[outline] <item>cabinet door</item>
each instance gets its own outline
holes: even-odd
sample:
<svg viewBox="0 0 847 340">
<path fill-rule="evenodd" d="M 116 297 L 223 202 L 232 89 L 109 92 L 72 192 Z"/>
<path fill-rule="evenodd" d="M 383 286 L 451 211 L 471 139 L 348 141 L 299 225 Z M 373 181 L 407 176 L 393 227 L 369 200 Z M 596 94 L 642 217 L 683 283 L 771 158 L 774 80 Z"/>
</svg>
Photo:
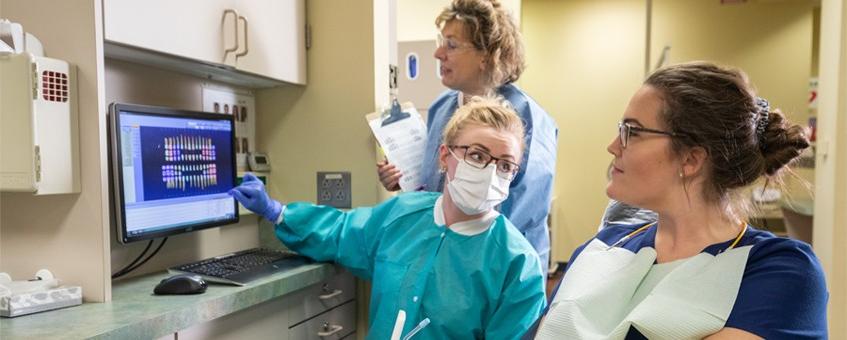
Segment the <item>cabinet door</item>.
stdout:
<svg viewBox="0 0 847 340">
<path fill-rule="evenodd" d="M 224 10 L 235 8 L 236 0 L 182 0 L 178 1 L 160 0 L 104 0 L 104 37 L 109 41 L 201 61 L 234 65 L 234 54 L 230 53 L 228 60 L 224 60 L 224 49 L 235 46 L 235 17 L 229 14 L 223 21 Z"/>
<path fill-rule="evenodd" d="M 222 317 L 194 325 L 178 332 L 178 339 L 217 340 L 264 339 L 300 339 L 289 337 L 289 328 L 286 316 L 286 310 L 293 304 L 297 304 L 301 300 L 293 300 L 287 297 L 280 297 Z"/>
<path fill-rule="evenodd" d="M 246 47 L 246 54 L 237 58 L 236 67 L 240 70 L 292 83 L 301 84 L 306 84 L 305 24 L 305 0 L 240 0 L 238 4 L 238 12 L 245 20 L 240 23 L 241 27 L 246 24 L 247 40 L 241 39 L 239 53 L 244 53 Z"/>
</svg>

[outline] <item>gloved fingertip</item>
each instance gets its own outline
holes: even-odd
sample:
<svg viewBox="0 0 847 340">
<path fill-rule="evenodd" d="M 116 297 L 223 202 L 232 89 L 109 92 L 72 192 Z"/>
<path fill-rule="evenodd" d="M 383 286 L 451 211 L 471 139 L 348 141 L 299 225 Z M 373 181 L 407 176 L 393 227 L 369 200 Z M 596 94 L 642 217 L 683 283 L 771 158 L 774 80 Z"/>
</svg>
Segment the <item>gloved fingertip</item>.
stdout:
<svg viewBox="0 0 847 340">
<path fill-rule="evenodd" d="M 248 199 L 247 198 L 241 191 L 235 190 L 234 189 L 229 191 L 230 195 L 236 199 L 238 201 L 243 203 L 244 202 Z"/>
</svg>

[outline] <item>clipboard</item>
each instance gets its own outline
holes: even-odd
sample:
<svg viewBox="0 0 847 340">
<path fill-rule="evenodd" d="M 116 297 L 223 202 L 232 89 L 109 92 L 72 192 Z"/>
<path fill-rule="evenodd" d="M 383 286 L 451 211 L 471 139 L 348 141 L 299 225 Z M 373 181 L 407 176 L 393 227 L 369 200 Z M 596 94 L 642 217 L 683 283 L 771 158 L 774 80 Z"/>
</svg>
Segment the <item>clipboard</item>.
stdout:
<svg viewBox="0 0 847 340">
<path fill-rule="evenodd" d="M 365 115 L 367 122 L 389 162 L 399 169 L 403 174 L 399 182 L 401 190 L 405 192 L 416 191 L 421 187 L 422 179 L 420 175 L 427 138 L 427 130 L 423 120 L 413 104 L 408 102 L 401 105 L 395 100 L 391 108 L 383 112 L 376 112 Z"/>
<path fill-rule="evenodd" d="M 403 111 L 398 101 L 394 98 L 390 109 L 385 112 L 382 116 L 382 127 L 393 123 L 410 117 L 410 113 Z"/>
</svg>

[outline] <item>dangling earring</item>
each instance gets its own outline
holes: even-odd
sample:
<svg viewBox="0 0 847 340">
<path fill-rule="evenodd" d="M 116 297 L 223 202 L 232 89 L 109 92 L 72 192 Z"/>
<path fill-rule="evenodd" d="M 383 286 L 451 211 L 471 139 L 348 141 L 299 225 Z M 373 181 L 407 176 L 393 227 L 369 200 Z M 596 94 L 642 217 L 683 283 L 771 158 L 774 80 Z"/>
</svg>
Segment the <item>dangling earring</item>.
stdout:
<svg viewBox="0 0 847 340">
<path fill-rule="evenodd" d="M 444 173 L 446 172 L 446 168 L 442 168 L 444 167 L 440 168 L 439 167 L 439 172 L 443 174 Z"/>
<path fill-rule="evenodd" d="M 680 179 L 684 178 L 684 175 L 681 169 L 679 172 L 679 178 L 682 178 Z"/>
</svg>

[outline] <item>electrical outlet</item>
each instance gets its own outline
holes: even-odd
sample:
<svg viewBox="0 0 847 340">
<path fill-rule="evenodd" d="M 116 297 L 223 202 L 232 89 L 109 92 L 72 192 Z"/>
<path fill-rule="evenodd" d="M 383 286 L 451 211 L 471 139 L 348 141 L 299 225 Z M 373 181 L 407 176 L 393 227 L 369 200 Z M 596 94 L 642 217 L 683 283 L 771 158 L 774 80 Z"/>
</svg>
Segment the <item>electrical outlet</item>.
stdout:
<svg viewBox="0 0 847 340">
<path fill-rule="evenodd" d="M 351 176 L 350 172 L 317 172 L 317 204 L 331 206 L 338 208 L 351 208 Z"/>
</svg>

